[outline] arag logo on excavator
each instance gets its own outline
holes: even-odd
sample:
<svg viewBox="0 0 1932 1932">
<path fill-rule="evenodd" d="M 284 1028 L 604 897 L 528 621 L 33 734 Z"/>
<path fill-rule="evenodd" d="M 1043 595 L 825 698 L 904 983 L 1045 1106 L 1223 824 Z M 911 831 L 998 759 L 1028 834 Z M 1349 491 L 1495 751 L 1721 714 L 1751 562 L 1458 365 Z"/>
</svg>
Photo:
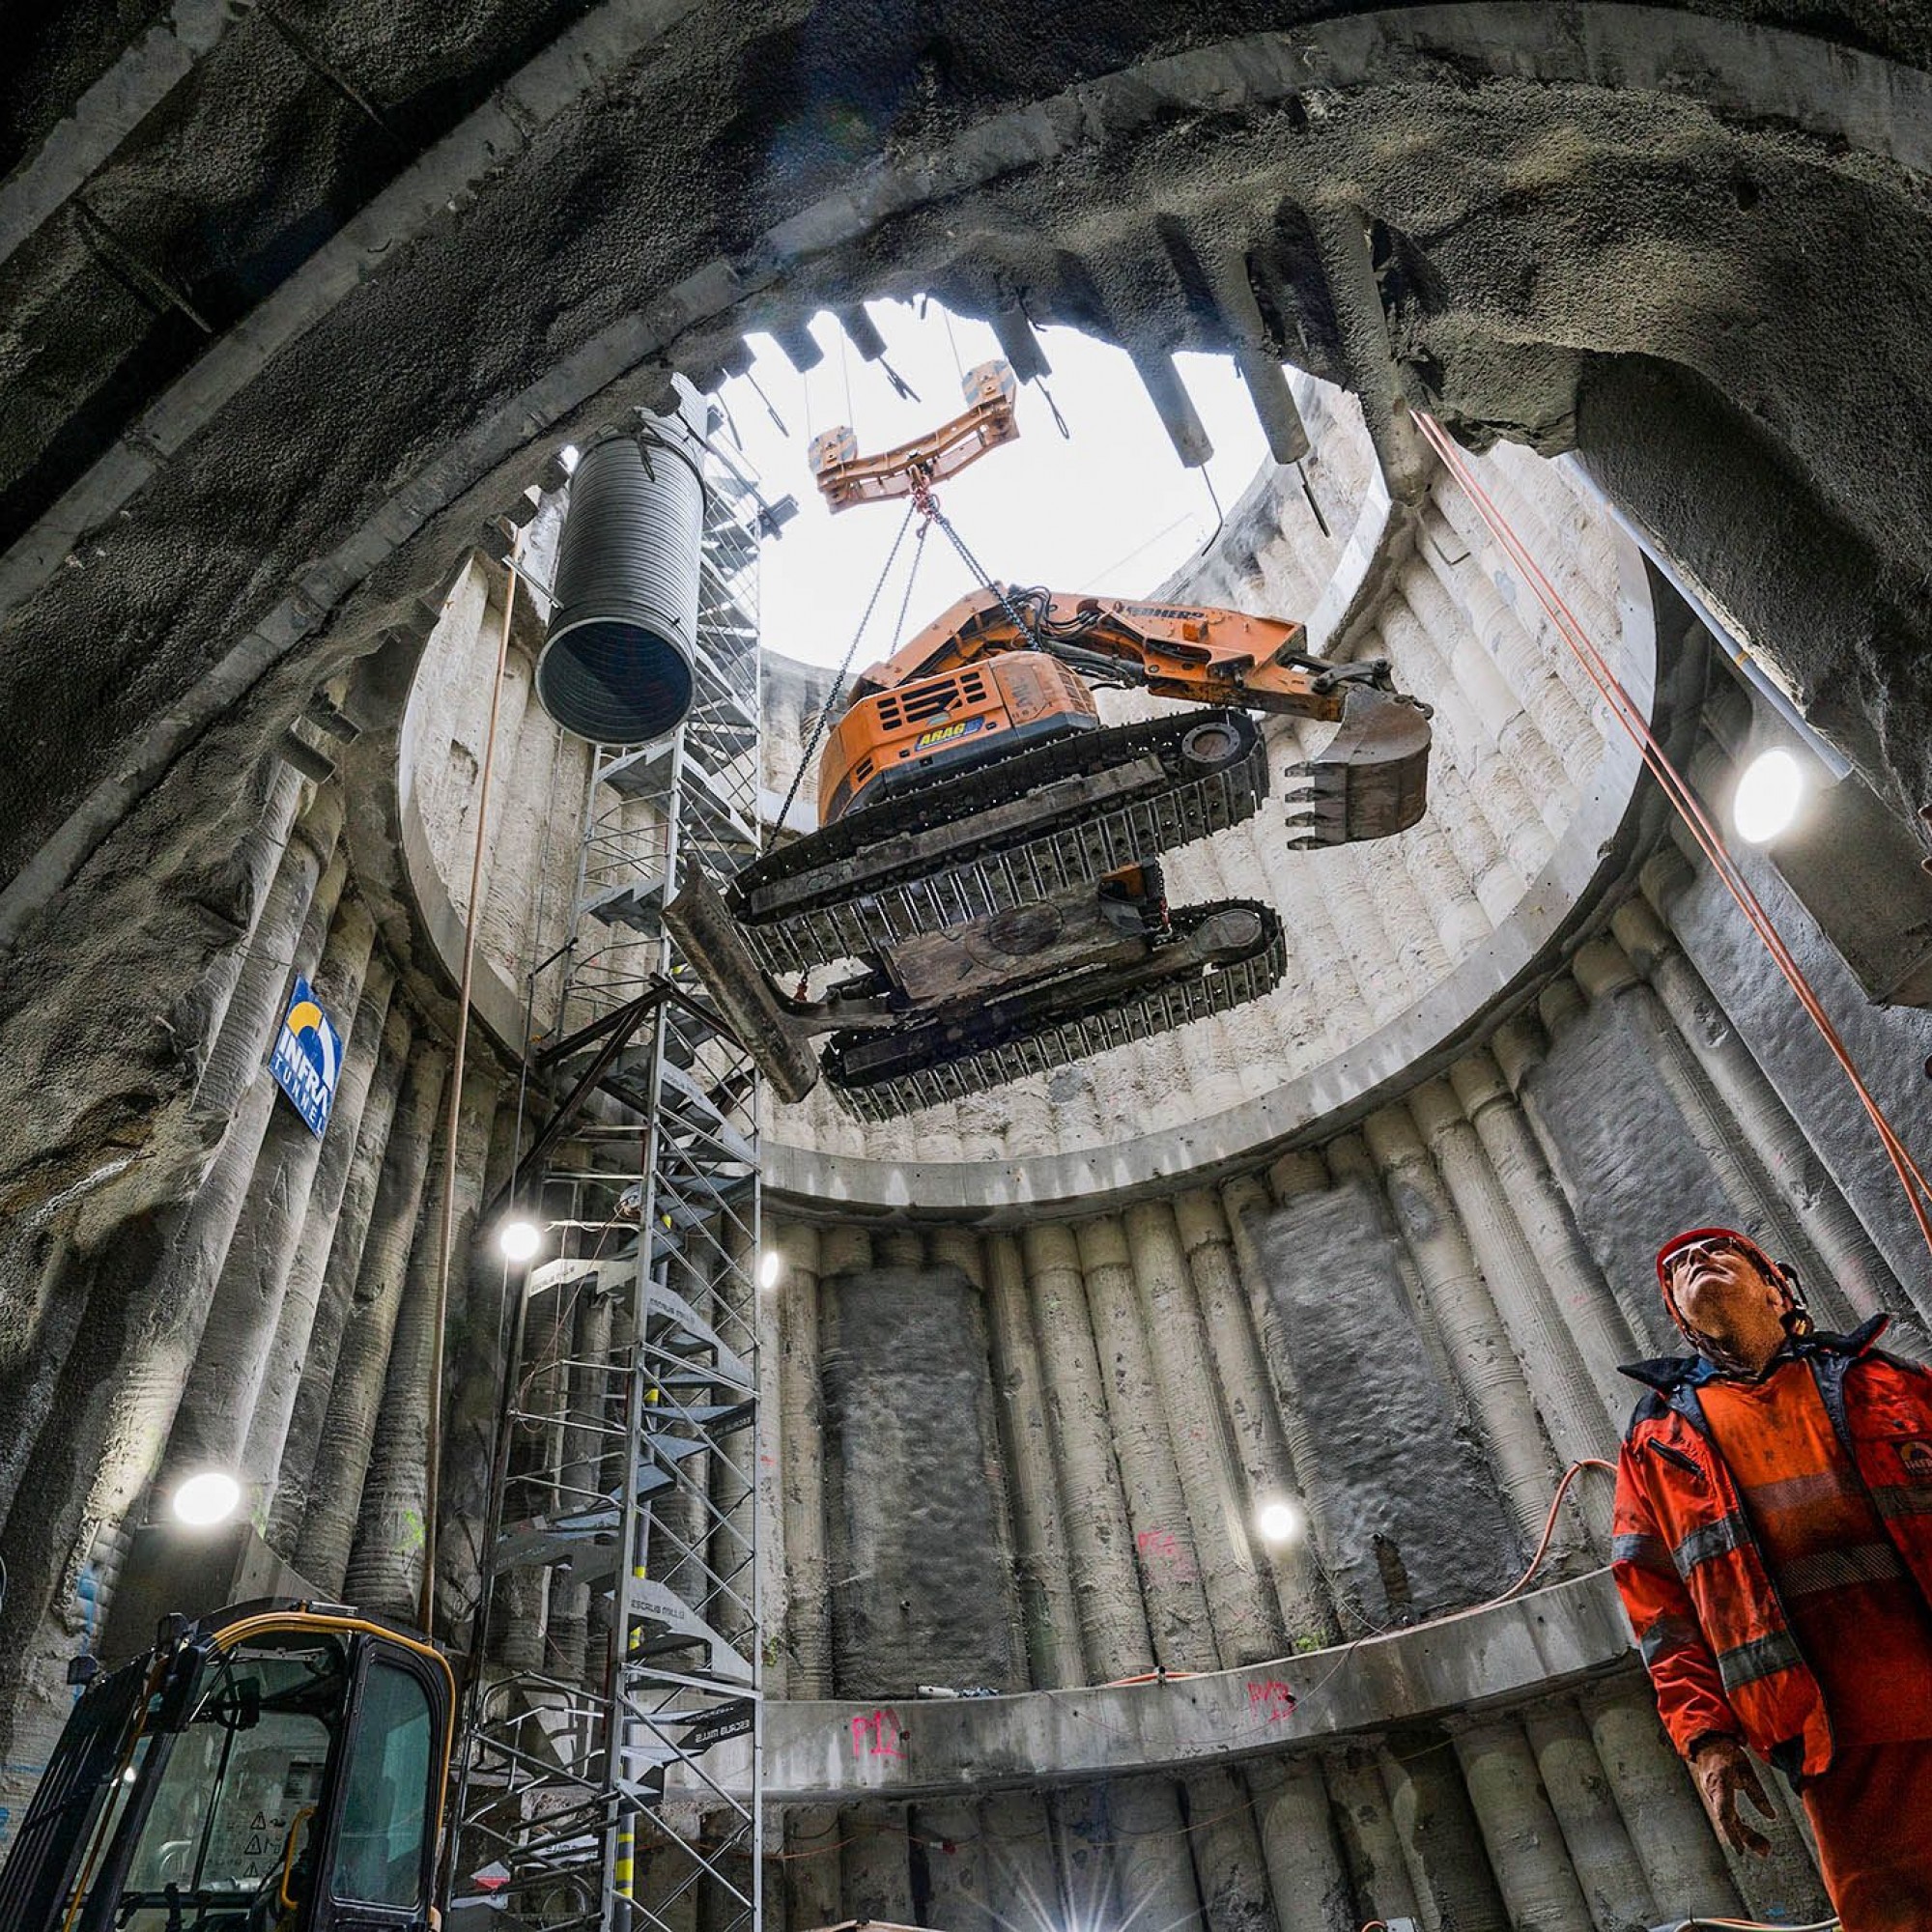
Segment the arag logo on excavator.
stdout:
<svg viewBox="0 0 1932 1932">
<path fill-rule="evenodd" d="M 975 718 L 931 728 L 920 734 L 914 745 L 915 752 L 922 752 L 936 746 L 960 739 L 980 729 L 985 721 L 981 718 Z"/>
</svg>

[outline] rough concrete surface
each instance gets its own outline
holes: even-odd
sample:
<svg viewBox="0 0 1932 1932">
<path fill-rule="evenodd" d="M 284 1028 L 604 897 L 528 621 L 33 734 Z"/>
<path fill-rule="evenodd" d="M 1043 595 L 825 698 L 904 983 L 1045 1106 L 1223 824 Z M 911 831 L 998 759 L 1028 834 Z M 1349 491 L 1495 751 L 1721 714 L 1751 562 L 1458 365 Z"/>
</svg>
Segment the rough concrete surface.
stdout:
<svg viewBox="0 0 1932 1932">
<path fill-rule="evenodd" d="M 1662 1240 L 1681 1228 L 1730 1223 L 1737 1213 L 1707 1155 L 1686 1133 L 1628 1002 L 1643 996 L 1637 991 L 1595 1002 L 1555 1035 L 1548 1059 L 1531 1085 L 1564 1170 L 1562 1178 L 1583 1236 L 1605 1275 L 1629 1288 L 1623 1304 L 1643 1315 L 1640 1341 L 1651 1353 L 1673 1352 L 1682 1345 L 1662 1308 L 1655 1285 L 1654 1257 Z M 1675 1122 L 1678 1130 L 1660 1131 L 1658 1123 Z"/>
<path fill-rule="evenodd" d="M 854 1695 L 906 1696 L 922 1683 L 1004 1690 L 1024 1682 L 1024 1664 L 1014 1646 L 1017 1619 L 1011 1532 L 1006 1518 L 984 1320 L 977 1293 L 960 1271 L 880 1268 L 836 1274 L 823 1283 L 824 1378 L 836 1671 L 840 1689 Z"/>
<path fill-rule="evenodd" d="M 1311 213 L 1351 202 L 1366 215 L 1402 392 L 1470 439 L 1581 444 L 1896 802 L 1932 790 L 1929 701 L 1895 675 L 1922 644 L 1927 395 L 1915 344 L 1929 265 L 1917 185 L 1923 32 L 1894 9 L 1616 7 L 1010 9 L 545 7 L 530 1 L 432 18 L 415 8 L 253 14 L 208 50 L 4 267 L 7 361 L 28 373 L 0 430 L 16 546 L 0 699 L 22 722 L 5 821 L 27 944 L 0 992 L 0 1017 L 49 1000 L 45 961 L 86 956 L 88 930 L 142 930 L 139 973 L 162 984 L 203 951 L 193 881 L 219 858 L 228 785 L 321 684 L 440 584 L 479 514 L 499 507 L 548 448 L 621 401 L 658 352 L 702 373 L 741 328 L 853 293 L 931 290 L 980 313 L 1010 305 L 1114 333 L 1150 359 L 1183 344 L 1227 347 L 1252 307 L 1273 349 L 1329 377 L 1354 374 L 1312 242 Z M 26 68 L 75 99 L 105 60 L 106 37 L 46 7 Z M 100 1131 L 68 1120 L 55 1139 L 84 1163 Z M 1229 308 L 1213 289 L 1240 262 L 1255 297 Z M 406 183 L 395 172 L 449 128 Z"/>
<path fill-rule="evenodd" d="M 1685 948 L 1808 1139 L 1822 1151 L 1880 1251 L 1923 1312 L 1928 1306 L 1925 1249 L 1892 1170 L 1856 1094 L 1784 981 L 1768 969 L 1759 946 L 1715 880 L 1700 876 L 1671 911 Z M 1751 881 L 1823 1001 L 1875 1095 L 1924 1164 L 1924 1137 L 1919 1128 L 1932 1109 L 1926 1064 L 1932 1059 L 1932 1012 L 1873 1009 L 1815 925 L 1780 882 L 1773 866 L 1759 858 L 1748 867 Z"/>
<path fill-rule="evenodd" d="M 1160 1143 L 1163 1186 L 1206 1179 L 1193 1139 L 1210 1109 L 1259 1103 L 1304 1078 L 1299 1179 L 1230 1231 L 1231 1279 L 1208 1315 L 1215 1357 L 1252 1366 L 1240 1390 L 1148 1353 L 1199 1331 L 1174 1311 L 1176 1257 L 1155 1246 L 1095 1263 L 1093 1282 L 1065 1228 L 1034 1223 L 1003 1317 L 1046 1373 L 1034 1455 L 1002 1444 L 973 1229 L 874 1228 L 828 1193 L 788 1333 L 783 1480 L 793 1628 L 820 1686 L 849 1702 L 778 1708 L 795 1793 L 847 1808 L 791 1822 L 820 1863 L 795 1899 L 799 1926 L 926 1913 L 963 1928 L 1002 1879 L 993 1848 L 1010 1837 L 1055 1898 L 1044 1922 L 1323 1926 L 1415 1915 L 1433 1932 L 1750 1909 L 1808 1917 L 1816 1906 L 1796 1827 L 1772 1872 L 1727 1871 L 1631 1674 L 1601 1578 L 1472 1617 L 1515 1572 L 1537 1511 L 1536 1416 L 1596 1398 L 1522 1317 L 1567 1322 L 1594 1372 L 1614 1315 L 1667 1347 L 1650 1255 L 1683 1214 L 1761 1224 L 1798 1252 L 1849 1251 L 1841 1229 L 1772 1168 L 1794 1140 L 1923 1308 L 1923 1268 L 1854 1102 L 1706 877 L 1662 912 L 1733 1035 L 1726 1068 L 1656 986 L 1596 933 L 1565 925 L 1579 879 L 1625 891 L 1581 812 L 1608 767 L 1601 717 L 1491 541 L 1440 476 L 1419 472 L 1406 412 L 1426 409 L 1467 444 L 1607 641 L 1647 611 L 1624 557 L 1530 453 L 1575 447 L 1895 809 L 1932 793 L 1932 37 L 1923 10 L 1879 4 L 1258 6 L 475 0 L 37 1 L 12 17 L 0 83 L 0 1808 L 15 1804 L 67 1704 L 62 1670 L 110 1592 L 233 1236 L 247 1303 L 298 1284 L 252 1450 L 317 1579 L 403 1605 L 415 1579 L 425 1170 L 432 1150 L 447 931 L 412 896 L 408 843 L 426 825 L 453 921 L 483 685 L 411 692 L 480 521 L 502 510 L 548 455 L 655 388 L 665 363 L 705 378 L 745 331 L 866 297 L 932 291 L 967 312 L 1080 325 L 1124 344 L 1184 440 L 1166 356 L 1183 347 L 1347 383 L 1369 409 L 1299 386 L 1324 535 L 1286 472 L 1258 480 L 1201 582 L 1301 610 L 1438 705 L 1437 810 L 1414 836 L 1317 878 L 1254 842 L 1177 863 L 1200 896 L 1262 876 L 1293 914 L 1296 987 L 1263 1039 L 1160 1042 L 1126 1100 L 1104 1068 L 1069 1070 L 921 1128 L 920 1160 L 1006 1169 L 1013 1217 L 1036 1209 L 1020 1161 L 1032 1148 L 1093 1149 L 1121 1115 Z M 1496 1056 L 1522 1104 L 1522 1145 L 1453 1131 L 1403 1151 L 1429 1225 L 1391 1219 L 1391 1179 L 1337 1134 L 1378 1080 L 1391 1106 L 1420 1072 L 1402 1016 L 1535 923 L 1538 978 L 1589 939 Z M 1117 1675 L 1143 1663 L 1149 1621 L 1173 1608 L 1149 1562 L 1238 1549 L 1275 1484 L 1310 1516 L 1295 1576 L 1320 1626 L 1333 1603 L 1345 1643 L 1192 1687 L 1037 1686 L 1038 1673 Z M 361 908 L 390 997 L 386 1063 L 317 1169 L 238 1103 L 292 958 L 313 958 L 334 899 Z M 577 769 L 537 727 L 503 767 L 526 810 L 491 853 L 485 954 L 529 957 L 542 842 L 527 806 Z M 1896 1118 L 1916 1131 L 1923 1017 L 1866 1009 L 1768 881 L 1772 901 Z M 1444 1321 L 1493 1290 L 1539 1359 L 1478 1403 Z M 524 1593 L 503 1636 L 531 1664 L 583 1653 L 588 1606 L 570 1586 Z M 1029 1660 L 1015 1565 L 1057 1512 L 1065 1606 L 1048 1662 Z M 1590 1251 L 1548 1312 L 1524 1300 L 1533 1221 Z M 271 882 L 288 850 L 326 883 L 314 946 Z M 476 566 L 440 642 L 475 639 L 493 573 Z M 1258 1194 L 1256 1139 L 1219 1150 L 1233 1204 Z M 1430 1013 L 1441 1051 L 1463 1052 L 1484 998 Z M 983 1703 L 912 1701 L 918 1683 L 1027 1692 Z M 1342 1094 L 1328 1066 L 1366 1040 L 1374 1078 Z M 1575 1676 L 1614 1673 L 1576 1713 L 1548 1695 Z M 305 814 L 346 812 L 347 830 L 289 844 Z M 283 1240 L 320 1217 L 316 1253 L 284 1268 Z M 244 1360 L 266 1304 L 209 1357 Z M 1255 1781 L 1213 1765 L 1236 1733 Z"/>
<path fill-rule="evenodd" d="M 1327 1573 L 1358 1629 L 1410 1620 L 1499 1588 L 1516 1567 L 1515 1545 L 1491 1477 L 1458 1421 L 1404 1298 L 1396 1263 L 1396 1237 L 1381 1202 L 1359 1182 L 1296 1199 L 1269 1217 L 1264 1241 L 1268 1287 L 1291 1360 L 1285 1365 L 1321 1454 L 1318 1467 L 1302 1471 Z"/>
</svg>

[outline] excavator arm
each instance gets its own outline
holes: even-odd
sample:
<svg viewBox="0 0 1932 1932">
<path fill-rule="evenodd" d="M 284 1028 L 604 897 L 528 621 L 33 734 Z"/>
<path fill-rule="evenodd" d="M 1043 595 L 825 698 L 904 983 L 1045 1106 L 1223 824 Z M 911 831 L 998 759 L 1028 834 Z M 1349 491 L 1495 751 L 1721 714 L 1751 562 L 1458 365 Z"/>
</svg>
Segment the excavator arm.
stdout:
<svg viewBox="0 0 1932 1932">
<path fill-rule="evenodd" d="M 1332 723 L 1343 717 L 1350 685 L 1392 690 L 1384 664 L 1330 665 L 1306 654 L 1304 625 L 1218 608 L 1154 604 L 995 585 L 969 593 L 921 632 L 893 657 L 869 668 L 853 686 L 854 701 L 1017 650 L 1039 649 L 1099 683 L 1118 681 L 1145 688 L 1153 694 L 1235 709 L 1286 713 Z"/>
</svg>

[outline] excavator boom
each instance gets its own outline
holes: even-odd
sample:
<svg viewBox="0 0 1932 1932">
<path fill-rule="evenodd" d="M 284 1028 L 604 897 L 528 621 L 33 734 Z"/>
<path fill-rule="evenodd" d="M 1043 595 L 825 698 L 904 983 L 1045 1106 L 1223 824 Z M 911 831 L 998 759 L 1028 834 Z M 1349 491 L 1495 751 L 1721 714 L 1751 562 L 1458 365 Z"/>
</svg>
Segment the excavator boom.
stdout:
<svg viewBox="0 0 1932 1932">
<path fill-rule="evenodd" d="M 1425 809 L 1429 709 L 1395 692 L 1383 662 L 1327 663 L 1307 654 L 1304 625 L 1223 609 L 1101 598 L 990 584 L 961 599 L 891 658 L 869 668 L 854 685 L 852 702 L 827 737 L 818 779 L 821 825 L 876 807 L 940 768 L 959 772 L 1099 724 L 1090 685 L 1119 683 L 1221 709 L 1292 715 L 1343 725 L 1330 742 L 1290 774 L 1303 781 L 1292 828 L 1305 844 L 1332 844 L 1389 836 L 1414 823 Z"/>
<path fill-rule="evenodd" d="M 1119 677 L 1162 696 L 1334 721 L 1343 715 L 1336 668 L 1307 657 L 1305 625 L 1224 609 L 1157 604 L 994 585 L 969 593 L 913 638 L 899 652 L 865 671 L 852 688 L 855 701 L 1014 650 L 1040 649 L 1102 679 Z"/>
</svg>

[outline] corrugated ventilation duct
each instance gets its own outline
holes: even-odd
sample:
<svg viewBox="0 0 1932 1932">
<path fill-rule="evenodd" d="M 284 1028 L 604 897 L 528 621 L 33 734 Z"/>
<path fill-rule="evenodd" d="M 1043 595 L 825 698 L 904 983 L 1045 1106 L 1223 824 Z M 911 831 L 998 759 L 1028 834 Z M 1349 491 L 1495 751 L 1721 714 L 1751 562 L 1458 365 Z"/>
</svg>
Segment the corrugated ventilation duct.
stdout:
<svg viewBox="0 0 1932 1932">
<path fill-rule="evenodd" d="M 567 731 L 599 744 L 640 744 L 668 735 L 683 721 L 694 699 L 694 658 L 704 505 L 696 440 L 681 420 L 645 418 L 638 430 L 610 437 L 587 449 L 575 471 L 554 577 L 555 603 L 536 672 L 536 693 L 546 711 Z"/>
</svg>

